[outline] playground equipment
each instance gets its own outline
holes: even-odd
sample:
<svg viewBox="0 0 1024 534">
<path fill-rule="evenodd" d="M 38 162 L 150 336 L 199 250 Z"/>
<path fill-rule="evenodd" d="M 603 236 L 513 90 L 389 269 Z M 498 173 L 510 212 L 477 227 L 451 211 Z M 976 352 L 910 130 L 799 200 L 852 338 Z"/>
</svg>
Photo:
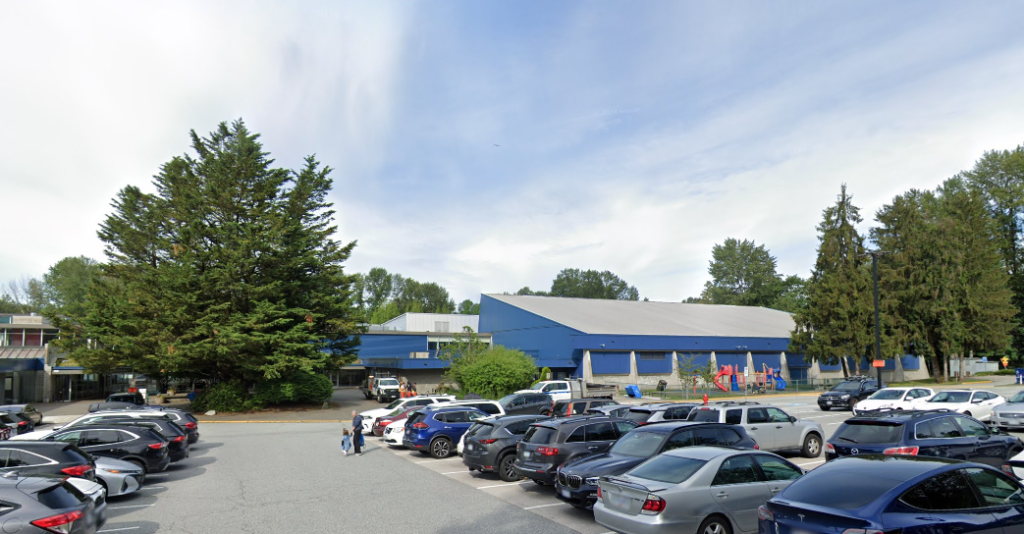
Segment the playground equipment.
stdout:
<svg viewBox="0 0 1024 534">
<path fill-rule="evenodd" d="M 774 369 L 762 363 L 762 372 L 755 372 L 755 379 L 753 384 L 755 392 L 762 393 L 772 390 L 776 390 L 781 391 L 786 389 L 787 385 L 786 381 L 780 376 L 780 369 Z"/>
<path fill-rule="evenodd" d="M 722 384 L 724 382 L 731 386 L 731 391 L 740 391 L 740 382 L 745 390 L 746 386 L 746 377 L 738 372 L 738 366 L 727 365 L 723 365 L 718 373 L 716 374 L 714 382 L 716 387 L 726 392 L 730 391 L 730 387 Z M 729 377 L 725 380 L 722 380 L 723 377 Z"/>
</svg>

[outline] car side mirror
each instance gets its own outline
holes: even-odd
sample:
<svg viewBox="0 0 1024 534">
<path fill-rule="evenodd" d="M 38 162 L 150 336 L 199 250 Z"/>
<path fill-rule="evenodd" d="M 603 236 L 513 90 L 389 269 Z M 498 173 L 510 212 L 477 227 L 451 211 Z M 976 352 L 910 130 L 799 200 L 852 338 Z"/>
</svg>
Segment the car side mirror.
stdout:
<svg viewBox="0 0 1024 534">
<path fill-rule="evenodd" d="M 979 404 L 985 400 L 983 399 L 975 399 L 971 402 L 974 404 Z"/>
<path fill-rule="evenodd" d="M 797 422 L 798 419 L 794 416 L 789 416 L 789 420 L 792 424 L 793 423 Z"/>
</svg>

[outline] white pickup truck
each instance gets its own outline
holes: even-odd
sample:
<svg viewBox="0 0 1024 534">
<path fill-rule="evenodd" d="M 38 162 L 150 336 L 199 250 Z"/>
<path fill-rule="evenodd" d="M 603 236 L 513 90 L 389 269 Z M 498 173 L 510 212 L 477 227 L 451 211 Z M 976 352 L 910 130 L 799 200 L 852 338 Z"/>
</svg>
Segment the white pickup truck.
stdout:
<svg viewBox="0 0 1024 534">
<path fill-rule="evenodd" d="M 544 393 L 550 395 L 553 402 L 557 401 L 591 397 L 591 396 L 602 397 L 610 397 L 614 392 L 614 388 L 609 386 L 600 386 L 593 384 L 588 384 L 581 380 L 551 380 L 538 382 L 532 388 L 517 391 L 514 393 Z"/>
</svg>

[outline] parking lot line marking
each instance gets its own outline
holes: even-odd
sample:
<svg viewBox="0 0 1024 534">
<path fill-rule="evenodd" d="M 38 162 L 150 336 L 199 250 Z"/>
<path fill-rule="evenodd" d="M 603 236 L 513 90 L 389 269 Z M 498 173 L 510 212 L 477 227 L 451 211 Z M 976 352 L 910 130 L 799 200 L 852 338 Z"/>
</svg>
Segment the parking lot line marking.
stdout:
<svg viewBox="0 0 1024 534">
<path fill-rule="evenodd" d="M 166 489 L 166 487 L 160 486 L 146 486 L 148 487 L 139 488 L 142 490 L 161 489 Z"/>
<path fill-rule="evenodd" d="M 520 481 L 520 482 L 492 485 L 484 486 L 475 488 L 479 490 L 492 488 L 505 487 L 519 485 L 527 483 L 529 481 Z"/>
<path fill-rule="evenodd" d="M 458 471 L 452 472 L 445 472 L 441 473 L 442 475 L 459 474 L 468 474 L 473 473 L 467 469 L 465 470 Z"/>
<path fill-rule="evenodd" d="M 110 532 L 116 532 L 130 530 L 138 529 L 141 527 L 137 526 L 133 526 L 135 527 L 126 527 L 122 528 L 112 529 L 101 530 L 97 531 L 97 534 L 105 533 Z"/>
<path fill-rule="evenodd" d="M 822 464 L 826 462 L 826 460 L 818 460 L 814 461 L 805 463 L 800 463 L 796 465 L 803 467 L 806 466 L 817 465 Z"/>
<path fill-rule="evenodd" d="M 142 507 L 151 507 L 155 505 L 153 504 L 143 504 L 139 505 L 129 505 L 113 506 L 108 508 L 115 509 L 133 508 Z"/>
<path fill-rule="evenodd" d="M 540 505 L 538 505 L 522 508 L 525 510 L 531 510 L 555 506 L 562 506 L 567 505 L 567 503 L 559 502 L 556 503 Z"/>
<path fill-rule="evenodd" d="M 147 473 L 146 478 L 155 477 L 160 477 L 167 476 L 170 474 L 168 473 L 158 473 L 156 474 L 148 474 Z"/>
<path fill-rule="evenodd" d="M 431 463 L 447 461 L 460 461 L 463 459 L 459 458 L 449 458 L 445 459 L 433 459 L 413 462 L 417 464 L 430 463 Z"/>
</svg>

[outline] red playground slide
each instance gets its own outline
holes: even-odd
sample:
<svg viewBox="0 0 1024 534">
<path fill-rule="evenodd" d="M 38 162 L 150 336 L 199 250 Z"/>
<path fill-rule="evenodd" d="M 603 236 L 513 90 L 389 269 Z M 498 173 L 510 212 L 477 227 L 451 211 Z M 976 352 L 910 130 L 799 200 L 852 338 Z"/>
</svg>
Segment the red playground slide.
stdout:
<svg viewBox="0 0 1024 534">
<path fill-rule="evenodd" d="M 717 374 L 716 374 L 714 382 L 717 387 L 723 391 L 729 392 L 729 390 L 727 387 L 722 385 L 719 380 L 722 376 L 732 376 L 732 370 L 727 366 L 723 366 Z"/>
</svg>

